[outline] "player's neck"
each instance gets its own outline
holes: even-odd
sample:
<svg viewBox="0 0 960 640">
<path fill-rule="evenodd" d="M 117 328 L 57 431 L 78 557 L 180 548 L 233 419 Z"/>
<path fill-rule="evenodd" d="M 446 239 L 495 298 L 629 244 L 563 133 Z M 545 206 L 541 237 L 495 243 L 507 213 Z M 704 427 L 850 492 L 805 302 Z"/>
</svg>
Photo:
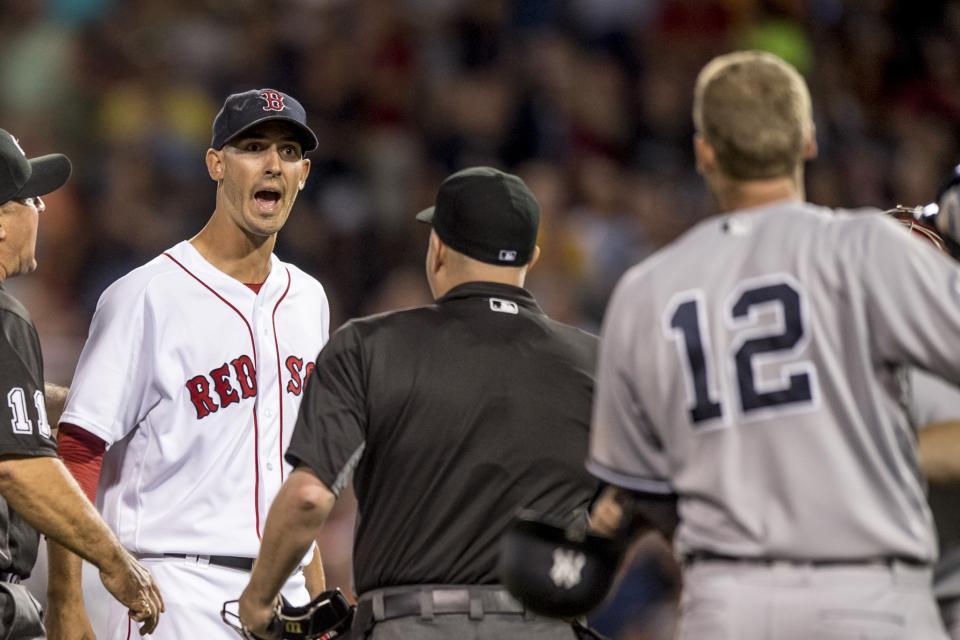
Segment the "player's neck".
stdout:
<svg viewBox="0 0 960 640">
<path fill-rule="evenodd" d="M 759 207 L 781 201 L 788 200 L 802 201 L 805 197 L 801 176 L 783 176 L 769 179 L 740 181 L 730 180 L 722 180 L 714 191 L 721 212 L 726 212 Z"/>
<path fill-rule="evenodd" d="M 190 242 L 204 258 L 219 270 L 243 283 L 259 283 L 265 281 L 270 271 L 270 259 L 276 240 L 276 235 L 265 237 L 253 236 L 236 227 L 221 228 L 211 220 Z"/>
</svg>

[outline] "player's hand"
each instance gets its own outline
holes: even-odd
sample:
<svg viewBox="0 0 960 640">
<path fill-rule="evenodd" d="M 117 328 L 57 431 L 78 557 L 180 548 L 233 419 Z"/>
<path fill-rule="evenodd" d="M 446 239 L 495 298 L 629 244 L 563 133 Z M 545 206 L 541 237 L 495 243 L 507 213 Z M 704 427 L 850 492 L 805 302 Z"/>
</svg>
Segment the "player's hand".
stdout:
<svg viewBox="0 0 960 640">
<path fill-rule="evenodd" d="M 590 528 L 595 533 L 613 538 L 621 528 L 623 519 L 623 509 L 618 499 L 619 489 L 613 486 L 607 486 L 594 506 L 590 518 Z"/>
<path fill-rule="evenodd" d="M 124 550 L 120 562 L 116 568 L 110 567 L 100 571 L 101 580 L 106 588 L 117 600 L 128 608 L 128 615 L 134 621 L 143 623 L 140 627 L 140 635 L 146 635 L 156 628 L 160 615 L 164 610 L 163 600 L 158 588 L 149 572 L 143 567 L 128 553 Z"/>
<path fill-rule="evenodd" d="M 239 616 L 241 622 L 247 630 L 259 638 L 267 640 L 273 640 L 281 638 L 276 626 L 271 624 L 274 620 L 276 613 L 276 602 L 265 604 L 256 601 L 246 589 L 239 599 Z"/>
<path fill-rule="evenodd" d="M 44 615 L 44 624 L 46 628 L 48 640 L 97 640 L 81 599 L 61 602 L 48 601 L 48 608 Z"/>
</svg>

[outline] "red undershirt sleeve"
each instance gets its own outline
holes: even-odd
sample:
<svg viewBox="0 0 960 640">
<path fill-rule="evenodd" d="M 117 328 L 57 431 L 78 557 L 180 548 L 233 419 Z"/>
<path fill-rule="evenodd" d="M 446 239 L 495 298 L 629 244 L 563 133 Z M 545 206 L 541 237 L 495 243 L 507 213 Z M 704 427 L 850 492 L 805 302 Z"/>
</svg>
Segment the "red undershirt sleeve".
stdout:
<svg viewBox="0 0 960 640">
<path fill-rule="evenodd" d="M 102 439 L 75 425 L 67 423 L 60 423 L 58 433 L 58 454 L 85 494 L 91 502 L 95 502 L 97 487 L 99 480 L 106 444 Z"/>
</svg>

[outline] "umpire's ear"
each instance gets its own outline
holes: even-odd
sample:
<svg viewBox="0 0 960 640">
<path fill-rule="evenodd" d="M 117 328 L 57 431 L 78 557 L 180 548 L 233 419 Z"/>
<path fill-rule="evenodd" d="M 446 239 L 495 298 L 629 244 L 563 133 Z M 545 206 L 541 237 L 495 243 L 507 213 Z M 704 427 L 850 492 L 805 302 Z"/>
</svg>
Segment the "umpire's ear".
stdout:
<svg viewBox="0 0 960 640">
<path fill-rule="evenodd" d="M 427 264 L 428 272 L 435 274 L 447 263 L 447 247 L 440 239 L 434 230 L 431 230 L 429 241 L 427 257 Z"/>
<path fill-rule="evenodd" d="M 224 167 L 223 166 L 223 151 L 209 148 L 206 153 L 205 160 L 209 175 L 210 175 L 211 179 L 219 183 L 223 178 Z"/>
</svg>

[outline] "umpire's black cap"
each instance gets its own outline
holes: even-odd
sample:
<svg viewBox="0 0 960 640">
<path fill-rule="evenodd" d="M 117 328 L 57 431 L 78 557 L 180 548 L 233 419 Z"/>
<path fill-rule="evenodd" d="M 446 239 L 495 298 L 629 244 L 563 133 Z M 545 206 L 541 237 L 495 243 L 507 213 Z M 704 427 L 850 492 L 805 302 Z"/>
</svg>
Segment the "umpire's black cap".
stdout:
<svg viewBox="0 0 960 640">
<path fill-rule="evenodd" d="M 415 219 L 432 225 L 440 239 L 456 251 L 483 262 L 501 266 L 520 266 L 528 264 L 534 255 L 539 221 L 539 206 L 534 196 L 519 177 L 488 167 L 472 167 L 453 174 L 444 180 L 439 189 L 435 205 L 418 213 Z"/>
<path fill-rule="evenodd" d="M 7 130 L 0 129 L 0 205 L 13 199 L 43 196 L 61 187 L 70 177 L 72 168 L 69 160 L 64 154 L 52 154 L 28 159 L 15 138 Z"/>
<path fill-rule="evenodd" d="M 288 122 L 294 126 L 304 153 L 315 150 L 318 145 L 317 137 L 307 124 L 306 112 L 301 104 L 295 99 L 287 94 L 274 89 L 264 88 L 233 94 L 227 97 L 213 124 L 213 134 L 211 146 L 218 150 L 242 133 L 261 123 L 274 120 Z"/>
</svg>

